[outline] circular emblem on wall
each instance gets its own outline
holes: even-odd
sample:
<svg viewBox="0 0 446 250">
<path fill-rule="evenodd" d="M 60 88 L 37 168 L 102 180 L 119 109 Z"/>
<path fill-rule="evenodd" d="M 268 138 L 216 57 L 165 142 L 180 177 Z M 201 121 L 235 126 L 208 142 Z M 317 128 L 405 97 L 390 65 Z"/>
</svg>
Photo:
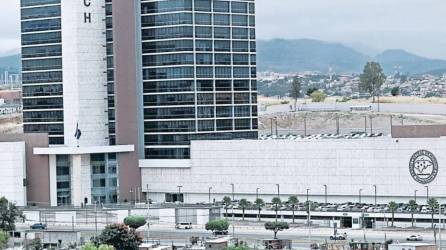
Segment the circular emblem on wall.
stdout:
<svg viewBox="0 0 446 250">
<path fill-rule="evenodd" d="M 427 184 L 431 182 L 436 178 L 438 171 L 438 163 L 436 157 L 430 152 L 426 150 L 420 150 L 413 154 L 410 160 L 409 167 L 410 172 L 415 181 L 421 184 Z"/>
</svg>

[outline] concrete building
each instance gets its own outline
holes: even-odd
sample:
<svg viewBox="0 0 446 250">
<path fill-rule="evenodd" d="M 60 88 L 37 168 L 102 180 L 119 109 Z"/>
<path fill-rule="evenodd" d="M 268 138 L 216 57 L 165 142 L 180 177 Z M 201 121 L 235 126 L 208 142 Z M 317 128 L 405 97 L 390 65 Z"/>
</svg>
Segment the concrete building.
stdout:
<svg viewBox="0 0 446 250">
<path fill-rule="evenodd" d="M 435 197 L 446 203 L 445 189 L 446 177 L 445 165 L 446 137 L 428 138 L 403 138 L 379 137 L 359 139 L 340 139 L 258 140 L 228 141 L 194 141 L 191 145 L 191 158 L 187 166 L 172 168 L 156 166 L 142 168 L 142 185 L 148 185 L 151 198 L 159 202 L 169 201 L 171 195 L 178 193 L 177 186 L 181 186 L 181 194 L 187 203 L 207 202 L 209 198 L 221 201 L 224 196 L 232 197 L 232 184 L 234 185 L 235 199 L 247 198 L 254 202 L 257 192 L 268 202 L 279 193 L 283 200 L 292 195 L 298 195 L 300 200 L 305 200 L 308 193 L 310 200 L 324 202 L 326 195 L 328 202 L 355 202 L 374 203 L 376 198 L 378 203 L 388 203 L 391 199 L 402 203 L 415 198 L 421 204 L 426 203 L 427 196 Z"/>
<path fill-rule="evenodd" d="M 111 203 L 130 201 L 142 194 L 140 167 L 153 165 L 170 166 L 186 165 L 190 156 L 190 141 L 202 139 L 257 139 L 256 54 L 254 0 L 138 0 L 122 1 L 102 0 L 98 1 L 44 0 L 21 0 L 23 103 L 24 133 L 48 133 L 49 146 L 32 148 L 34 154 L 48 157 L 50 206 L 79 206 L 96 202 Z"/>
</svg>

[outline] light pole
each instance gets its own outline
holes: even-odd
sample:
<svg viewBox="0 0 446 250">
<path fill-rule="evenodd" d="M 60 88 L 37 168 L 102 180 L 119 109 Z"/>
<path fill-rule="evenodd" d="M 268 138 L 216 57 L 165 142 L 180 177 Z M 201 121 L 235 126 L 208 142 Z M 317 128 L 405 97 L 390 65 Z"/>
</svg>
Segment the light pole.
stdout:
<svg viewBox="0 0 446 250">
<path fill-rule="evenodd" d="M 235 233 L 234 220 L 234 207 L 232 204 L 231 208 L 232 214 L 232 225 L 233 237 L 235 237 Z M 234 184 L 232 183 L 230 184 L 232 188 L 232 202 L 234 202 Z"/>
<path fill-rule="evenodd" d="M 414 200 L 416 204 L 417 198 L 417 191 L 419 190 L 414 190 Z"/>
<path fill-rule="evenodd" d="M 327 204 L 327 199 L 328 201 L 327 196 L 327 185 L 326 184 L 322 185 L 324 186 L 324 190 L 325 204 Z"/>
<path fill-rule="evenodd" d="M 256 201 L 259 197 L 259 189 L 261 188 L 256 188 Z"/>
<path fill-rule="evenodd" d="M 311 189 L 307 188 L 306 191 L 306 198 L 307 202 L 306 200 L 307 206 L 307 216 L 308 232 L 308 240 L 311 244 L 311 218 L 310 211 L 311 211 L 309 199 L 309 190 Z"/>
<path fill-rule="evenodd" d="M 377 186 L 375 185 L 373 185 L 374 189 L 374 203 L 376 207 L 377 204 Z"/>
<path fill-rule="evenodd" d="M 278 196 L 277 196 L 280 200 L 280 184 L 276 184 L 277 188 L 277 192 Z"/>
<path fill-rule="evenodd" d="M 184 186 L 179 185 L 177 186 L 178 190 L 178 195 L 177 199 L 179 202 L 180 204 L 181 202 L 181 198 L 180 200 L 181 192 L 181 188 Z M 184 203 L 184 198 L 183 201 Z"/>
<path fill-rule="evenodd" d="M 360 188 L 359 191 L 359 203 L 361 203 L 361 198 L 362 190 L 364 189 Z"/>
<path fill-rule="evenodd" d="M 426 204 L 428 204 L 429 198 L 429 186 L 425 186 L 426 190 Z"/>
<path fill-rule="evenodd" d="M 212 187 L 209 187 L 209 193 L 208 191 L 209 198 L 208 196 L 209 200 L 209 204 L 211 204 L 211 193 Z"/>
</svg>

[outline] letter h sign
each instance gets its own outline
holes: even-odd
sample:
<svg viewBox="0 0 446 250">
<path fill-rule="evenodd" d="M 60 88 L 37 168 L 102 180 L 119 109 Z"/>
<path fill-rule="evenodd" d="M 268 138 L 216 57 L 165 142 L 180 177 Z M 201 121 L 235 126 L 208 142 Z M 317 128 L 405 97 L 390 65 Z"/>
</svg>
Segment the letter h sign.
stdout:
<svg viewBox="0 0 446 250">
<path fill-rule="evenodd" d="M 84 12 L 84 23 L 91 23 L 91 12 Z M 83 3 L 85 7 L 90 7 L 91 5 L 91 0 L 83 0 Z"/>
</svg>

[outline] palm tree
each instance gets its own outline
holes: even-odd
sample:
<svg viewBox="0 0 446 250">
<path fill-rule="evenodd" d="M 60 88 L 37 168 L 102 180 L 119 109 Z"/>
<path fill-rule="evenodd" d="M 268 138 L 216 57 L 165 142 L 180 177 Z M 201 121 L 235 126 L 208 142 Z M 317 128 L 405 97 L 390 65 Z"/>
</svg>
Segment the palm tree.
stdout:
<svg viewBox="0 0 446 250">
<path fill-rule="evenodd" d="M 432 218 L 431 222 L 432 224 L 432 228 L 434 228 L 434 217 L 435 209 L 438 209 L 439 208 L 439 204 L 437 200 L 434 198 L 429 198 L 427 203 L 429 208 L 431 209 L 431 214 Z"/>
<path fill-rule="evenodd" d="M 257 198 L 254 203 L 255 203 L 255 205 L 258 210 L 258 221 L 260 221 L 260 215 L 262 207 L 266 206 L 265 205 L 265 203 L 263 199 L 259 198 Z"/>
<path fill-rule="evenodd" d="M 227 196 L 226 195 L 223 199 L 223 202 L 225 206 L 226 214 L 225 212 L 225 217 L 227 217 L 228 212 L 228 208 L 231 203 L 231 198 Z"/>
<path fill-rule="evenodd" d="M 296 198 L 298 197 L 294 195 L 289 197 L 288 202 L 291 206 L 292 210 L 292 223 L 295 223 L 295 208 L 296 206 L 299 202 L 298 198 Z"/>
<path fill-rule="evenodd" d="M 414 227 L 414 212 L 418 207 L 418 205 L 415 200 L 410 200 L 408 204 L 408 208 L 410 209 L 411 213 L 411 217 L 412 227 Z"/>
<path fill-rule="evenodd" d="M 396 202 L 392 201 L 390 201 L 388 205 L 390 210 L 392 214 L 392 220 L 391 227 L 394 227 L 394 215 L 396 208 L 397 210 L 398 204 L 397 206 Z"/>
<path fill-rule="evenodd" d="M 282 204 L 282 202 L 280 198 L 278 197 L 274 197 L 272 200 L 272 204 L 274 205 L 274 209 L 276 213 L 276 223 L 278 219 L 278 211 Z"/>
<path fill-rule="evenodd" d="M 245 199 L 241 199 L 239 202 L 239 206 L 242 210 L 242 217 L 243 215 L 242 220 L 246 219 L 245 218 L 245 209 L 249 206 L 249 202 Z"/>
</svg>

